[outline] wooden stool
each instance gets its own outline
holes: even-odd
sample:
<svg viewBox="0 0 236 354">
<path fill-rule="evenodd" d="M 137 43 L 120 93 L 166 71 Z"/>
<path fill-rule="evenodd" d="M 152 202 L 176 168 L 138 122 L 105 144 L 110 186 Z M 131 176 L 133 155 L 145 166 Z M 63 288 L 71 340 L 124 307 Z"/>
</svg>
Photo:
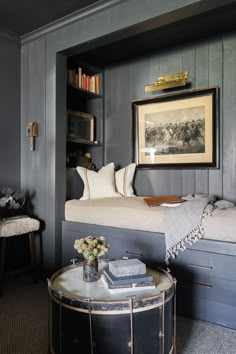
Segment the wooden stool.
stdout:
<svg viewBox="0 0 236 354">
<path fill-rule="evenodd" d="M 5 269 L 6 247 L 6 241 L 8 237 L 18 236 L 28 234 L 29 242 L 30 258 L 31 264 L 30 268 L 34 277 L 34 273 L 37 264 L 36 259 L 34 239 L 34 232 L 39 230 L 40 225 L 39 221 L 33 218 L 26 216 L 20 216 L 18 217 L 7 218 L 0 221 L 0 239 L 1 243 L 0 264 L 0 296 L 1 294 L 1 289 L 2 281 L 4 277 L 5 273 Z M 24 271 L 23 270 L 15 271 L 17 272 Z"/>
</svg>

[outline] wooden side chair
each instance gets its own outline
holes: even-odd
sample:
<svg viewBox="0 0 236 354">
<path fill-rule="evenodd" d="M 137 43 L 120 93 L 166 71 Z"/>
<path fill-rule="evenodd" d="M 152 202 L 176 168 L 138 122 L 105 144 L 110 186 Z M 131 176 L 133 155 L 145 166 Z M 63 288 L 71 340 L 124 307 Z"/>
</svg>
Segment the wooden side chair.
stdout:
<svg viewBox="0 0 236 354">
<path fill-rule="evenodd" d="M 29 268 L 32 272 L 33 279 L 35 278 L 35 274 L 37 263 L 36 259 L 34 233 L 39 230 L 40 226 L 39 220 L 32 218 L 28 216 L 21 216 L 17 217 L 13 217 L 0 220 L 0 244 L 1 248 L 0 255 L 0 296 L 2 293 L 2 285 L 5 274 L 6 249 L 6 242 L 9 237 L 18 237 L 22 235 L 28 234 L 29 245 L 30 259 L 30 264 Z M 21 272 L 21 269 L 16 271 Z M 22 269 L 23 272 L 26 269 Z"/>
</svg>

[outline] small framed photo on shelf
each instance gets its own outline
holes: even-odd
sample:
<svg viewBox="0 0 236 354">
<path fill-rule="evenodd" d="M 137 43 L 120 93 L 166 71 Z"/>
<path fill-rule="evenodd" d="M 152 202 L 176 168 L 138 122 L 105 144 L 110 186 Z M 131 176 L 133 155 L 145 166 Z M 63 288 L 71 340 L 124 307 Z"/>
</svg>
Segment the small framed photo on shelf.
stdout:
<svg viewBox="0 0 236 354">
<path fill-rule="evenodd" d="M 194 90 L 160 96 L 146 99 L 132 101 L 133 132 L 133 143 L 134 159 L 138 167 L 143 168 L 219 168 L 219 87 L 212 87 L 204 89 Z"/>
<path fill-rule="evenodd" d="M 95 120 L 94 116 L 88 113 L 81 112 L 77 111 L 68 110 L 67 113 L 67 139 L 75 142 L 88 143 L 94 143 L 94 124 L 95 124 L 94 120 Z"/>
</svg>

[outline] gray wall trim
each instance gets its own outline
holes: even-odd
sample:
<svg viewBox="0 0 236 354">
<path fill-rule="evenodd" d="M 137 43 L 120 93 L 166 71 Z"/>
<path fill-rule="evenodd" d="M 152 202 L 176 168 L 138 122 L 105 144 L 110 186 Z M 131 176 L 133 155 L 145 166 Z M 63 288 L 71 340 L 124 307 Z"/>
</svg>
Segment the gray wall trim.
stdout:
<svg viewBox="0 0 236 354">
<path fill-rule="evenodd" d="M 21 43 L 24 44 L 35 40 L 41 37 L 71 25 L 74 23 L 95 15 L 114 7 L 127 3 L 133 3 L 130 5 L 138 5 L 138 0 L 102 0 L 97 3 L 91 5 L 85 8 L 75 12 L 49 24 L 21 37 Z M 189 0 L 176 0 L 174 5 L 173 3 L 168 5 L 168 2 L 166 2 L 166 9 L 164 5 L 164 12 L 160 10 L 159 16 L 168 13 L 169 11 L 173 11 L 173 4 L 176 10 L 180 9 L 184 7 L 190 6 L 190 12 L 195 14 L 195 15 L 203 13 L 216 9 L 219 7 L 226 6 L 230 4 L 236 2 L 231 0 L 211 0 L 207 1 L 207 2 L 203 0 L 199 1 Z M 164 3 L 166 1 L 161 1 Z M 133 20 L 130 18 L 131 22 Z M 163 8 L 161 5 L 160 8 Z"/>
<path fill-rule="evenodd" d="M 9 45 L 10 45 L 10 44 L 20 48 L 21 47 L 21 43 L 20 39 L 17 35 L 12 33 L 8 31 L 6 31 L 0 28 L 0 39 L 5 40 L 6 40 Z"/>
<path fill-rule="evenodd" d="M 21 37 L 21 43 L 24 44 L 35 40 L 43 36 L 50 34 L 50 33 L 68 26 L 78 21 L 97 14 L 104 11 L 109 9 L 109 8 L 117 6 L 123 3 L 129 2 L 133 0 L 102 0 L 85 8 L 75 12 L 60 19 L 40 28 L 40 29 L 34 31 Z"/>
</svg>

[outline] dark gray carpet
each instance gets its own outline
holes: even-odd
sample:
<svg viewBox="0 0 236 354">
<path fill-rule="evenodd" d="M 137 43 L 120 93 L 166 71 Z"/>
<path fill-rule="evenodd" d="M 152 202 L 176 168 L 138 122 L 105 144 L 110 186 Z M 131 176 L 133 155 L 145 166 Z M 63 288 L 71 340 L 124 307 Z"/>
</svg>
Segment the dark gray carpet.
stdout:
<svg viewBox="0 0 236 354">
<path fill-rule="evenodd" d="M 36 284 L 32 284 L 31 279 L 25 276 L 22 276 L 16 279 L 7 279 L 4 286 L 4 295 L 0 300 L 0 354 L 48 354 L 48 348 L 47 341 L 48 333 L 48 297 L 46 281 L 42 281 Z M 225 328 L 204 322 L 178 317 L 177 322 L 177 354 L 236 354 L 236 332 Z"/>
<path fill-rule="evenodd" d="M 216 325 L 201 321 L 196 321 L 189 319 L 179 317 L 177 321 L 177 354 L 236 354 L 236 331 L 230 330 Z"/>
<path fill-rule="evenodd" d="M 16 279 L 6 279 L 4 285 L 3 292 L 4 290 L 3 296 L 0 300 L 0 354 L 46 354 L 48 349 L 47 343 L 48 331 L 48 305 L 47 286 L 46 282 L 40 282 L 33 285 L 31 278 L 26 276 L 21 276 Z"/>
</svg>

